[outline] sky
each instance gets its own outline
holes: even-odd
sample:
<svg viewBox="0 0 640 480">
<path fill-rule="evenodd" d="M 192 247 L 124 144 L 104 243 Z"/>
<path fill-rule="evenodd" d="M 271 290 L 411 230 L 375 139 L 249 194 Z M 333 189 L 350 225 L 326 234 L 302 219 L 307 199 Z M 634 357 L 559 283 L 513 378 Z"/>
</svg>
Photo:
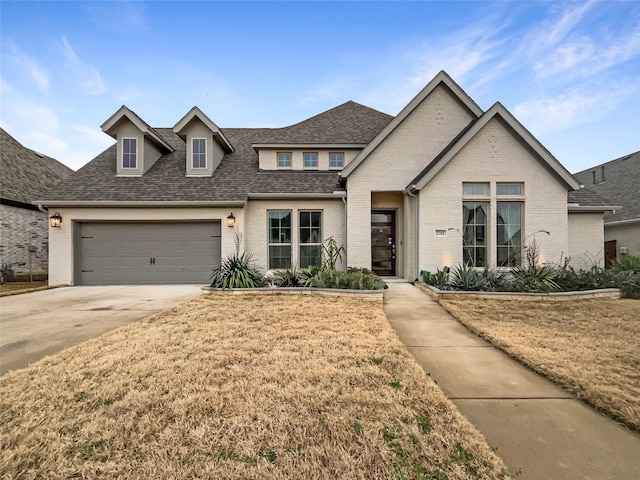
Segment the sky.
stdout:
<svg viewBox="0 0 640 480">
<path fill-rule="evenodd" d="M 153 127 L 172 127 L 195 104 L 221 127 L 280 127 L 296 123 L 349 100 L 395 115 L 442 69 L 448 73 L 485 111 L 499 100 L 572 173 L 640 150 L 640 5 L 639 1 L 500 2 L 188 2 L 94 1 L 16 2 L 0 1 L 0 125 L 24 145 L 78 169 L 115 142 L 99 128 L 124 103 Z"/>
</svg>

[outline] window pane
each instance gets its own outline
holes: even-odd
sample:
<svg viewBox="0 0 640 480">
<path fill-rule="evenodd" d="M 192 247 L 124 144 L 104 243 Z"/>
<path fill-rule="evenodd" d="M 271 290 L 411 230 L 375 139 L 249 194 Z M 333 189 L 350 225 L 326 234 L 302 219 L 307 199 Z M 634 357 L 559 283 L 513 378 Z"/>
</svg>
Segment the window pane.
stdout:
<svg viewBox="0 0 640 480">
<path fill-rule="evenodd" d="M 206 168 L 206 139 L 192 139 L 192 168 Z"/>
<path fill-rule="evenodd" d="M 299 238 L 301 244 L 319 244 L 322 242 L 321 225 L 321 216 L 322 212 L 316 211 L 311 212 L 300 212 L 300 233 Z"/>
<path fill-rule="evenodd" d="M 497 227 L 497 266 L 519 266 L 521 263 L 521 249 L 522 203 L 518 202 L 497 202 L 497 217 L 496 221 Z"/>
<path fill-rule="evenodd" d="M 321 266 L 321 247 L 318 245 L 314 245 L 310 246 L 302 245 L 300 248 L 300 267 L 303 268 L 313 265 L 314 266 Z"/>
<path fill-rule="evenodd" d="M 344 158 L 344 154 L 340 152 L 333 152 L 335 153 L 330 153 L 330 168 L 342 168 L 343 166 Z"/>
<path fill-rule="evenodd" d="M 134 138 L 130 139 L 125 138 L 123 141 L 123 168 L 136 168 L 137 166 L 136 150 L 137 144 L 137 139 Z"/>
<path fill-rule="evenodd" d="M 305 153 L 303 154 L 304 160 L 304 167 L 309 168 L 317 167 L 317 153 Z"/>
<path fill-rule="evenodd" d="M 319 228 L 321 225 L 321 212 L 311 212 L 311 226 L 314 227 Z"/>
<path fill-rule="evenodd" d="M 269 268 L 272 269 L 289 268 L 291 265 L 291 246 L 269 246 Z"/>
<path fill-rule="evenodd" d="M 278 167 L 286 168 L 287 167 L 291 167 L 291 155 L 293 155 L 289 152 L 281 152 L 277 154 L 278 162 Z"/>
<path fill-rule="evenodd" d="M 496 195 L 522 195 L 522 183 L 513 183 L 509 184 L 505 183 L 503 184 L 497 184 L 496 189 Z"/>
<path fill-rule="evenodd" d="M 467 195 L 486 196 L 488 195 L 489 188 L 487 183 L 463 183 L 463 195 Z"/>
<path fill-rule="evenodd" d="M 486 263 L 487 223 L 487 217 L 488 203 L 484 202 L 463 202 L 463 262 L 467 265 L 478 267 L 484 267 Z"/>
</svg>

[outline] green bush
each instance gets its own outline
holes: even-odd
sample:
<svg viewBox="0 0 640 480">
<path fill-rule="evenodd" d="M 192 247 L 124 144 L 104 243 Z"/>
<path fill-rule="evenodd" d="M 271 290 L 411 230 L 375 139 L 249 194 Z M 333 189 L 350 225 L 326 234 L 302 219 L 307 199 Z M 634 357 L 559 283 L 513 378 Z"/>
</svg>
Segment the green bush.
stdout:
<svg viewBox="0 0 640 480">
<path fill-rule="evenodd" d="M 443 270 L 437 269 L 436 273 L 424 272 L 422 276 L 422 280 L 427 284 L 435 287 L 443 291 L 447 287 L 449 280 L 449 268 L 445 266 Z"/>
<path fill-rule="evenodd" d="M 265 280 L 263 275 L 259 268 L 254 265 L 252 255 L 245 252 L 241 254 L 237 252 L 223 259 L 220 266 L 214 269 L 211 278 L 211 287 L 216 288 L 228 289 L 235 288 L 253 288 L 265 286 Z"/>
<path fill-rule="evenodd" d="M 371 273 L 338 271 L 330 269 L 323 269 L 307 280 L 306 285 L 310 287 L 320 288 L 337 289 L 368 290 L 374 290 L 383 289 L 385 285 L 381 278 L 376 275 Z"/>
<path fill-rule="evenodd" d="M 640 273 L 640 257 L 636 256 L 620 256 L 612 261 L 611 266 L 614 270 L 619 271 L 630 271 L 634 273 Z"/>
<path fill-rule="evenodd" d="M 471 291 L 484 291 L 488 289 L 489 285 L 487 280 L 472 267 L 466 265 L 462 266 L 459 265 L 453 270 L 449 284 L 454 290 Z"/>
</svg>

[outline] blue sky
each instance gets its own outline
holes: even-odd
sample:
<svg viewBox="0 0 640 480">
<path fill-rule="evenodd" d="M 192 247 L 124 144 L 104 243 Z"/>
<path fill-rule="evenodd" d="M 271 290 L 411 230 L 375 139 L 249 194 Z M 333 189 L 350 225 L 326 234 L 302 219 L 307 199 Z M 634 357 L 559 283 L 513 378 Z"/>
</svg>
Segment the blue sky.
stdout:
<svg viewBox="0 0 640 480">
<path fill-rule="evenodd" d="M 572 173 L 640 149 L 640 2 L 285 2 L 1 2 L 0 124 L 25 146 L 54 157 L 76 170 L 114 142 L 98 127 L 124 103 L 154 127 L 171 127 L 195 104 L 221 127 L 277 127 L 295 123 L 351 99 L 395 116 L 440 70 L 446 70 L 484 110 L 500 100 Z"/>
</svg>

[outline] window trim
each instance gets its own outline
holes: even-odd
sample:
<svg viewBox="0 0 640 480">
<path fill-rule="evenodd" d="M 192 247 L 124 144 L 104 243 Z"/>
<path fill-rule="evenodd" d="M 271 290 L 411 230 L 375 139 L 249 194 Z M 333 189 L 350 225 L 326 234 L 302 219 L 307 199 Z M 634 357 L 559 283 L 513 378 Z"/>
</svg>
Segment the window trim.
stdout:
<svg viewBox="0 0 640 480">
<path fill-rule="evenodd" d="M 206 137 L 191 137 L 191 169 L 197 171 L 207 170 L 208 164 L 207 157 L 208 151 L 208 143 Z M 204 166 L 200 167 L 196 167 L 194 163 L 195 158 L 194 143 L 196 140 L 200 140 L 204 141 Z M 197 153 L 200 155 L 202 152 Z"/>
<path fill-rule="evenodd" d="M 308 170 L 317 170 L 319 166 L 319 156 L 318 152 L 303 152 L 303 169 Z M 306 155 L 315 155 L 315 165 L 311 166 L 307 166 L 306 163 Z"/>
<path fill-rule="evenodd" d="M 340 170 L 344 168 L 345 159 L 345 155 L 344 152 L 329 152 L 329 170 Z M 342 158 L 340 166 L 332 166 L 332 155 L 341 155 Z"/>
<path fill-rule="evenodd" d="M 292 169 L 293 165 L 293 156 L 292 152 L 288 151 L 284 151 L 280 152 L 276 152 L 276 165 L 278 169 Z M 280 155 L 289 155 L 289 165 L 281 165 L 280 162 Z"/>
<path fill-rule="evenodd" d="M 274 267 L 271 263 L 271 247 L 289 247 L 289 266 L 293 265 L 293 248 L 294 240 L 293 235 L 294 231 L 294 218 L 292 209 L 271 209 L 267 211 L 267 264 L 269 270 L 281 269 L 287 267 Z M 289 237 L 289 243 L 275 242 L 271 242 L 271 213 L 289 213 L 290 218 Z M 279 224 L 279 229 L 283 228 Z M 280 217 L 280 224 L 282 220 Z"/>
<path fill-rule="evenodd" d="M 121 151 L 120 166 L 123 171 L 135 171 L 139 170 L 140 166 L 139 157 L 139 137 L 122 137 Z M 125 141 L 134 139 L 135 143 L 135 166 L 131 167 L 132 166 L 125 166 Z M 127 153 L 127 155 L 131 155 L 131 153 Z"/>
<path fill-rule="evenodd" d="M 309 209 L 300 209 L 298 212 L 298 223 L 297 227 L 298 233 L 298 263 L 301 269 L 309 265 L 303 265 L 302 262 L 303 257 L 302 252 L 302 247 L 318 247 L 320 252 L 318 266 L 322 265 L 322 255 L 323 233 L 323 210 Z M 307 213 L 311 214 L 316 213 L 320 214 L 319 237 L 317 242 L 302 242 L 302 229 L 307 228 L 312 232 L 314 228 L 312 224 L 308 227 L 302 225 L 302 214 Z"/>
</svg>

